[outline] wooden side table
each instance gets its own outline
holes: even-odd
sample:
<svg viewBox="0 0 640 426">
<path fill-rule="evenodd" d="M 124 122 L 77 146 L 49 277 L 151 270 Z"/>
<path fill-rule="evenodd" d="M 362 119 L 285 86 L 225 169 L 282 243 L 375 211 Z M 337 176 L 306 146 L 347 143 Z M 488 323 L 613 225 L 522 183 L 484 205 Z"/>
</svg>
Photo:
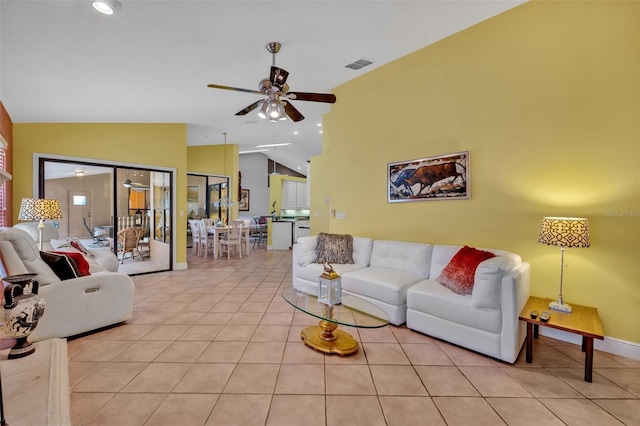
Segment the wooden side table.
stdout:
<svg viewBox="0 0 640 426">
<path fill-rule="evenodd" d="M 526 349 L 526 362 L 531 364 L 533 356 L 533 339 L 538 337 L 538 328 L 540 325 L 582 335 L 582 351 L 585 352 L 585 365 L 584 380 L 588 382 L 592 382 L 593 359 L 593 338 L 604 340 L 603 328 L 596 308 L 592 307 L 577 305 L 572 305 L 572 312 L 568 313 L 549 309 L 549 303 L 553 300 L 541 298 L 531 296 L 523 308 L 518 318 L 527 323 Z M 530 313 L 534 310 L 538 311 L 538 315 L 544 311 L 550 311 L 550 318 L 548 322 L 543 322 L 538 318 L 532 320 Z"/>
</svg>

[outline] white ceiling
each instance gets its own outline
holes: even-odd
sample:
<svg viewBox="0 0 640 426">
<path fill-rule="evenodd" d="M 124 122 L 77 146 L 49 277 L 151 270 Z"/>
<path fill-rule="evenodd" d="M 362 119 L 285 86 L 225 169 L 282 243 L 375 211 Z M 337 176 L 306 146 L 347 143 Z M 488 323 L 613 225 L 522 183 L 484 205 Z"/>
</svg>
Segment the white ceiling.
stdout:
<svg viewBox="0 0 640 426">
<path fill-rule="evenodd" d="M 188 123 L 188 145 L 223 144 L 223 131 L 228 133 L 227 142 L 240 145 L 240 150 L 249 150 L 260 144 L 291 142 L 289 146 L 277 149 L 276 161 L 305 173 L 304 163 L 312 156 L 321 153 L 321 116 L 330 110 L 330 105 L 300 101 L 292 103 L 307 118 L 297 124 L 289 120 L 273 123 L 259 119 L 256 110 L 244 116 L 234 116 L 236 112 L 261 98 L 254 94 L 206 88 L 211 83 L 256 90 L 260 80 L 268 76 L 272 58 L 265 48 L 267 42 L 278 41 L 283 44 L 275 63 L 290 72 L 288 83 L 292 91 L 329 93 L 338 85 L 524 2 L 500 0 L 347 1 L 273 0 L 251 1 L 179 0 L 173 1 L 121 0 L 122 8 L 113 16 L 102 15 L 94 11 L 89 0 L 0 0 L 0 98 L 15 123 L 43 122 Z M 373 65 L 358 71 L 345 68 L 347 64 L 362 58 L 373 61 Z"/>
</svg>

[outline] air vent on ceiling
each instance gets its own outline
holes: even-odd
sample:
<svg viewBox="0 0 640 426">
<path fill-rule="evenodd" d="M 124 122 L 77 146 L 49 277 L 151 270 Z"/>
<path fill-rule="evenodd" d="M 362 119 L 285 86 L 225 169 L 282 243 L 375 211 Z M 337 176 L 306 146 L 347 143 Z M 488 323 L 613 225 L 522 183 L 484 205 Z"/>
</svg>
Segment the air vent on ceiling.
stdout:
<svg viewBox="0 0 640 426">
<path fill-rule="evenodd" d="M 362 68 L 372 64 L 374 62 L 364 59 L 360 59 L 346 65 L 345 67 L 348 68 L 355 70 L 358 70 Z"/>
</svg>

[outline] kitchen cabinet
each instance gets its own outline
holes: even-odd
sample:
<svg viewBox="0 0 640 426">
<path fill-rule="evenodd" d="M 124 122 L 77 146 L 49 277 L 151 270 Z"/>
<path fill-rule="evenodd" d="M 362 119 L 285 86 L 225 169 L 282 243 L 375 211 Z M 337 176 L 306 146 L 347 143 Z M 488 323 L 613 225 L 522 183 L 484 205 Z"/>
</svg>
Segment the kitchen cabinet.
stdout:
<svg viewBox="0 0 640 426">
<path fill-rule="evenodd" d="M 308 188 L 306 182 L 302 182 L 287 180 L 283 180 L 282 187 L 282 209 L 308 209 Z"/>
</svg>

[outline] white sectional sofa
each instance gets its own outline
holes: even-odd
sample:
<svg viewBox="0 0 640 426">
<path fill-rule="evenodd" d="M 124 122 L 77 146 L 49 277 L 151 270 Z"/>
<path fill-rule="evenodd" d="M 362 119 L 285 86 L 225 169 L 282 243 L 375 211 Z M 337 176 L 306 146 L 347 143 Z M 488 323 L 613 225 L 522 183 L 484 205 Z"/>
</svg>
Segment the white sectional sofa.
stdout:
<svg viewBox="0 0 640 426">
<path fill-rule="evenodd" d="M 36 279 L 39 283 L 39 294 L 46 302 L 45 311 L 37 326 L 28 339 L 33 342 L 53 338 L 68 337 L 131 319 L 135 287 L 131 278 L 124 274 L 108 271 L 101 265 L 96 262 L 90 263 L 90 275 L 65 280 L 61 280 L 41 258 L 38 246 L 30 234 L 21 229 L 8 227 L 0 229 L 0 264 L 3 274 L 14 275 L 29 273 L 37 273 Z M 108 265 L 107 255 L 116 256 L 107 251 L 103 259 Z"/>
<path fill-rule="evenodd" d="M 392 324 L 399 325 L 406 322 L 408 328 L 433 336 L 510 363 L 515 361 L 520 351 L 526 334 L 524 325 L 518 320 L 518 316 L 529 295 L 529 264 L 521 260 L 520 256 L 502 250 L 482 249 L 493 253 L 497 256 L 481 262 L 476 269 L 472 294 L 456 294 L 435 280 L 461 247 L 397 241 L 374 240 L 369 238 L 353 236 L 353 264 L 331 264 L 342 279 L 342 288 L 344 292 L 364 299 L 384 310 L 388 315 Z M 322 274 L 322 264 L 316 263 L 317 236 L 299 238 L 293 249 L 293 286 L 300 289 L 317 288 L 318 276 Z"/>
</svg>

